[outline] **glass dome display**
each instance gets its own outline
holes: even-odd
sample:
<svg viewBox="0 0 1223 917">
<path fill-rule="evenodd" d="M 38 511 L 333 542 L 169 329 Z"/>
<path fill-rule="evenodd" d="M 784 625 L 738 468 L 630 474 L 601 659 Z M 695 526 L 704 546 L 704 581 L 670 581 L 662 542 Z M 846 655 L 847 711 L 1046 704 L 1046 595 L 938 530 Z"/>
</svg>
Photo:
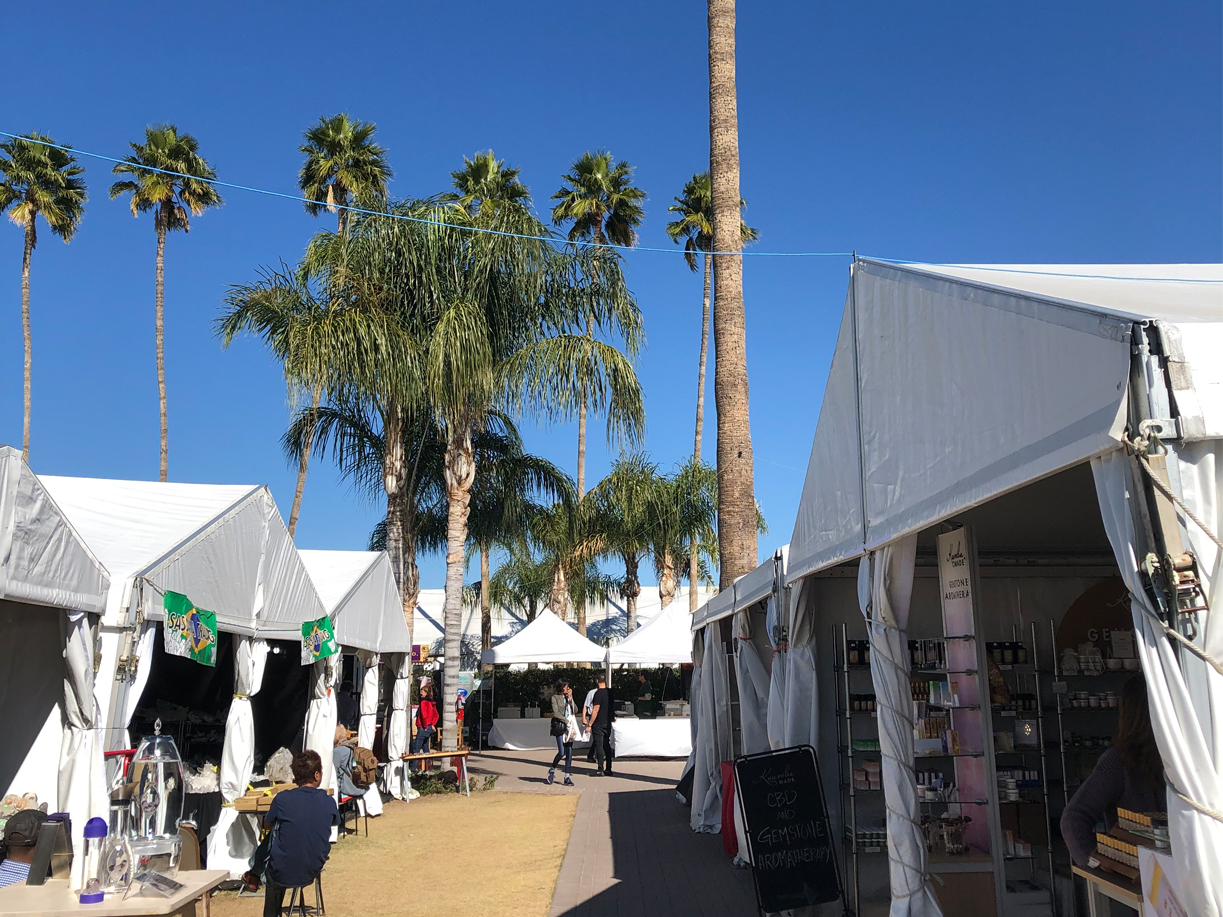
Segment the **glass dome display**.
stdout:
<svg viewBox="0 0 1223 917">
<path fill-rule="evenodd" d="M 164 838 L 177 837 L 184 804 L 184 785 L 181 759 L 174 740 L 170 736 L 160 735 L 160 720 L 157 724 L 158 734 L 142 739 L 133 760 L 130 772 L 133 785 L 132 800 L 132 834 L 140 838 Z"/>
</svg>

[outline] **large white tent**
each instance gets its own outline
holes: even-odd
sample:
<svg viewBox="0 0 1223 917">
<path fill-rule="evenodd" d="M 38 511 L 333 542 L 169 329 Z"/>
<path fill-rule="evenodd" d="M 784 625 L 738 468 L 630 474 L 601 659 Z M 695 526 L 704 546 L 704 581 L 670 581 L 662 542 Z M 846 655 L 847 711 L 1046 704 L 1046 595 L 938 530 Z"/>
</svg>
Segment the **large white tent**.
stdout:
<svg viewBox="0 0 1223 917">
<path fill-rule="evenodd" d="M 1223 631 L 1217 611 L 1201 623 L 1191 652 L 1174 653 L 1139 575 L 1139 559 L 1153 549 L 1144 535 L 1148 470 L 1133 454 L 1157 446 L 1142 439 L 1154 431 L 1167 448 L 1167 485 L 1202 524 L 1180 511 L 1157 523 L 1195 553 L 1211 608 L 1221 607 L 1220 493 L 1223 455 L 1223 265 L 913 265 L 861 260 L 855 262 L 792 539 L 788 581 L 793 583 L 845 561 L 860 558 L 859 595 L 872 643 L 872 673 L 882 712 L 879 723 L 891 858 L 892 915 L 938 914 L 919 831 L 912 772 L 901 763 L 912 758 L 908 683 L 893 676 L 907 670 L 906 628 L 917 534 L 941 521 L 1077 465 L 1090 462 L 1104 527 L 1129 593 L 1155 731 L 1168 778 L 1171 837 L 1189 913 L 1223 915 L 1223 674 L 1196 654 L 1223 659 Z M 795 601 L 790 626 L 791 654 L 815 635 L 810 602 Z"/>
<path fill-rule="evenodd" d="M 171 590 L 185 595 L 198 607 L 215 612 L 219 630 L 234 634 L 235 688 L 227 719 L 220 771 L 221 794 L 227 804 L 244 792 L 254 767 L 254 726 L 251 699 L 261 689 L 269 639 L 300 641 L 300 623 L 325 616 L 326 610 L 290 538 L 269 490 L 264 486 L 183 484 L 43 476 L 46 488 L 112 577 L 101 629 L 101 664 L 96 693 L 102 705 L 103 741 L 109 749 L 129 747 L 127 729 L 150 672 L 155 623 L 164 619 L 162 593 Z M 254 827 L 227 806 L 209 837 L 209 866 L 242 872 L 256 839 Z M 104 802 L 93 815 L 106 816 Z"/>
<path fill-rule="evenodd" d="M 691 617 L 686 608 L 673 601 L 667 608 L 662 610 L 623 640 L 607 650 L 607 661 L 613 664 L 646 665 L 671 665 L 692 662 L 692 638 L 690 630 Z"/>
<path fill-rule="evenodd" d="M 106 805 L 102 752 L 97 733 L 98 713 L 94 700 L 93 642 L 90 628 L 105 608 L 110 576 L 15 448 L 0 445 L 0 736 L 0 787 L 5 792 L 34 793 L 53 810 L 68 811 L 79 825 Z"/>
<path fill-rule="evenodd" d="M 545 609 L 539 613 L 535 619 L 514 636 L 482 653 L 481 661 L 485 664 L 506 664 L 543 663 L 547 664 L 600 663 L 605 661 L 608 650 L 580 635 L 577 630 L 559 619 L 552 611 Z"/>
</svg>

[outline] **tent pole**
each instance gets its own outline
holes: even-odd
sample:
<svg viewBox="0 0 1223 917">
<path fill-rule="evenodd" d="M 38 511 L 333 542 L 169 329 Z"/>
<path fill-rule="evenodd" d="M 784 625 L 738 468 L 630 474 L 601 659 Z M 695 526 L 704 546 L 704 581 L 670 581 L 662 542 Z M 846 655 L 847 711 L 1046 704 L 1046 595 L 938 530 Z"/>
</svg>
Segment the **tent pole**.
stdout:
<svg viewBox="0 0 1223 917">
<path fill-rule="evenodd" d="M 483 702 L 483 693 L 482 686 L 481 684 L 480 697 L 480 717 L 477 725 L 478 739 L 478 749 L 482 754 L 482 742 Z"/>
</svg>

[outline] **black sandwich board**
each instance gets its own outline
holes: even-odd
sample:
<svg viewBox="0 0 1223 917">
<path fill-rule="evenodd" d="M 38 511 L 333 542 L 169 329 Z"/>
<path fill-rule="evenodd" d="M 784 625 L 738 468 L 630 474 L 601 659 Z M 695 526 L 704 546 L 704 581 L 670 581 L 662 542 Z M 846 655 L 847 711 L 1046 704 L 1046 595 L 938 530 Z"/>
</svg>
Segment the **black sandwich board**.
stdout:
<svg viewBox="0 0 1223 917">
<path fill-rule="evenodd" d="M 767 913 L 842 900 L 833 836 L 826 809 L 815 751 L 809 744 L 737 758 L 734 763 L 736 786 L 745 822 L 746 833 L 759 909 Z"/>
</svg>

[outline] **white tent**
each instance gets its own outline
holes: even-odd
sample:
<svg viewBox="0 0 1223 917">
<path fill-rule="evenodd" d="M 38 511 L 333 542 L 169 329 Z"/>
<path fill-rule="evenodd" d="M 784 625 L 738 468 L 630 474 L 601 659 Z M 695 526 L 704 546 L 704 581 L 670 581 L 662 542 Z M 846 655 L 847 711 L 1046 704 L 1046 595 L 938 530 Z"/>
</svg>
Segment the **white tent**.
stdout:
<svg viewBox="0 0 1223 917">
<path fill-rule="evenodd" d="M 483 652 L 480 660 L 485 664 L 544 663 L 553 664 L 578 663 L 582 662 L 597 663 L 604 662 L 608 650 L 580 635 L 575 628 L 563 622 L 549 610 L 545 609 L 529 624 L 513 637 Z"/>
<path fill-rule="evenodd" d="M 389 557 L 386 552 L 299 550 L 299 554 L 333 623 L 337 641 L 345 648 L 382 653 L 411 652 L 411 646 L 399 591 L 396 585 Z"/>
<path fill-rule="evenodd" d="M 0 733 L 6 737 L 0 748 L 0 788 L 3 792 L 34 793 L 53 810 L 68 811 L 78 825 L 106 806 L 102 751 L 96 731 L 98 712 L 94 700 L 93 642 L 90 629 L 104 609 L 110 579 L 106 568 L 98 561 L 16 449 L 0 445 Z"/>
<path fill-rule="evenodd" d="M 1168 449 L 1167 485 L 1202 522 L 1201 527 L 1181 512 L 1170 528 L 1196 554 L 1211 607 L 1220 608 L 1219 481 L 1223 449 L 1223 265 L 904 265 L 859 259 L 855 264 L 797 515 L 787 580 L 791 581 L 861 556 L 859 588 L 863 613 L 869 615 L 873 659 L 895 663 L 871 666 L 881 706 L 898 714 L 879 717 L 891 857 L 892 914 L 938 914 L 931 894 L 911 777 L 896 761 L 906 757 L 908 684 L 888 673 L 907 670 L 906 626 L 916 533 L 954 515 L 1075 465 L 1091 461 L 1105 529 L 1130 593 L 1155 730 L 1168 777 L 1171 838 L 1191 914 L 1223 915 L 1223 715 L 1223 674 L 1187 651 L 1178 662 L 1143 590 L 1137 562 L 1148 549 L 1133 516 L 1147 499 L 1143 468 L 1123 451 L 1123 436 L 1156 432 Z M 1223 659 L 1223 625 L 1210 619 L 1200 628 L 1196 650 Z M 795 601 L 790 650 L 814 633 L 809 609 Z"/>
<path fill-rule="evenodd" d="M 96 692 L 102 704 L 105 743 L 108 748 L 129 747 L 127 728 L 149 675 L 156 621 L 164 620 L 162 593 L 171 590 L 185 595 L 200 608 L 215 612 L 219 630 L 234 634 L 235 686 L 228 714 L 220 773 L 221 792 L 227 804 L 244 791 L 253 769 L 254 727 L 250 698 L 261 689 L 269 639 L 300 641 L 300 624 L 327 614 L 266 487 L 165 483 L 44 476 L 43 483 L 94 554 L 108 567 L 112 577 L 101 633 L 102 662 Z M 209 839 L 209 866 L 241 872 L 256 840 L 255 828 L 227 805 Z"/>
<path fill-rule="evenodd" d="M 619 643 L 611 647 L 607 652 L 608 662 L 615 664 L 648 665 L 692 663 L 692 636 L 690 628 L 692 618 L 685 607 L 673 601 L 667 608 L 661 611 Z"/>
</svg>

